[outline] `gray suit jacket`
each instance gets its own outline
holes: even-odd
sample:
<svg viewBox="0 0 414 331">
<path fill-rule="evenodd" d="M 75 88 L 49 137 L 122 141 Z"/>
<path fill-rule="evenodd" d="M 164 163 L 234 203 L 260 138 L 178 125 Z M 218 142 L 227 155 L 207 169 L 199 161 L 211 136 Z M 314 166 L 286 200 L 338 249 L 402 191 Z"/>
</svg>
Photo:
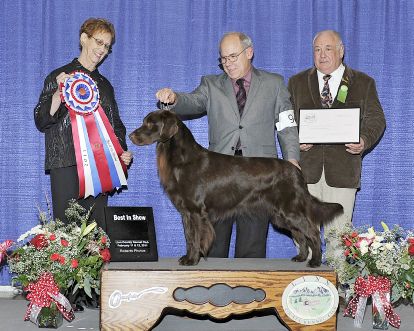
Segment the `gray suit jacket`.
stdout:
<svg viewBox="0 0 414 331">
<path fill-rule="evenodd" d="M 252 77 L 245 107 L 242 116 L 240 116 L 231 80 L 225 73 L 218 75 L 202 76 L 200 85 L 191 93 L 177 93 L 178 98 L 173 110 L 180 115 L 208 115 L 209 131 L 209 150 L 224 154 L 234 155 L 234 149 L 240 137 L 243 156 L 277 157 L 275 138 L 275 125 L 279 120 L 280 114 L 293 109 L 290 100 L 290 96 L 284 83 L 283 78 L 279 75 L 252 68 Z M 284 159 L 294 159 L 299 160 L 300 153 L 299 148 L 297 127 L 288 125 L 281 130 L 277 132 L 280 145 Z M 286 124 L 286 120 L 279 123 Z"/>
</svg>

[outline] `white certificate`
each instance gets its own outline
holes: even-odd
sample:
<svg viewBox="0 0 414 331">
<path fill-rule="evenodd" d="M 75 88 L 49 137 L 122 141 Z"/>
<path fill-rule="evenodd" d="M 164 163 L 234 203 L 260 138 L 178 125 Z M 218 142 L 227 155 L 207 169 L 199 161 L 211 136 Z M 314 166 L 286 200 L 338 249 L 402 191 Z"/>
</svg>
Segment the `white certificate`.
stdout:
<svg viewBox="0 0 414 331">
<path fill-rule="evenodd" d="M 344 108 L 340 109 L 326 108 L 321 109 L 300 109 L 299 134 L 299 139 L 300 143 L 359 143 L 360 129 L 360 108 Z"/>
</svg>

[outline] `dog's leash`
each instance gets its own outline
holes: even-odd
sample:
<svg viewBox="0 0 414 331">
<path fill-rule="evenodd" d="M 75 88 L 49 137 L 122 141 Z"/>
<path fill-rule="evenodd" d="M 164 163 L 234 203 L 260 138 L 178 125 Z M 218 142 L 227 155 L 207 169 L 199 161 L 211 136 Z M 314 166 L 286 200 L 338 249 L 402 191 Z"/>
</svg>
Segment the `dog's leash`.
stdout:
<svg viewBox="0 0 414 331">
<path fill-rule="evenodd" d="M 160 110 L 166 110 L 168 111 L 172 109 L 172 104 L 165 103 L 161 102 L 159 102 Z"/>
</svg>

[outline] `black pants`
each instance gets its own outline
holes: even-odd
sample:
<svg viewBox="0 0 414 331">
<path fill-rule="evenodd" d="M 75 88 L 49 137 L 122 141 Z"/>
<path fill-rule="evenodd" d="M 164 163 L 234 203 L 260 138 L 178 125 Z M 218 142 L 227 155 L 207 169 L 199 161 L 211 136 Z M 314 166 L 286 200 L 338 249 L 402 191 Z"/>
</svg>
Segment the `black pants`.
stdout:
<svg viewBox="0 0 414 331">
<path fill-rule="evenodd" d="M 85 199 L 78 199 L 79 189 L 79 183 L 76 166 L 52 169 L 50 172 L 50 176 L 52 196 L 53 212 L 54 218 L 58 218 L 67 225 L 68 221 L 65 216 L 65 210 L 67 209 L 69 200 L 76 199 L 79 204 L 88 210 L 93 206 L 93 210 L 91 216 L 91 220 L 95 220 L 99 226 L 106 230 L 104 215 L 104 207 L 108 205 L 108 195 L 104 194 L 99 194 L 96 198 L 92 196 Z"/>
<path fill-rule="evenodd" d="M 235 219 L 233 218 L 228 219 L 217 222 L 214 227 L 216 233 L 216 237 L 208 254 L 209 257 L 217 257 L 226 258 L 229 254 L 229 249 L 233 225 L 236 221 L 236 232 L 235 255 L 236 258 L 266 258 L 266 248 L 267 236 L 269 224 L 269 220 L 242 218 Z"/>
</svg>

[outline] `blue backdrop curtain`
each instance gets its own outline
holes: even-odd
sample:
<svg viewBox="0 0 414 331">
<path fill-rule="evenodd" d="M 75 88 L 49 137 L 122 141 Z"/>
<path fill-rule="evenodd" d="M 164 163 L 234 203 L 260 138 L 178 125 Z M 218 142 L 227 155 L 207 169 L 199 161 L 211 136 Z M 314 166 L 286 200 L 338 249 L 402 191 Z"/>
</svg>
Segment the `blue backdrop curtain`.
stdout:
<svg viewBox="0 0 414 331">
<path fill-rule="evenodd" d="M 226 0 L 57 1 L 3 0 L 0 4 L 0 154 L 0 242 L 17 237 L 37 224 L 38 208 L 46 210 L 46 196 L 50 197 L 49 178 L 44 173 L 44 137 L 34 126 L 33 109 L 38 99 L 45 76 L 51 71 L 78 56 L 78 33 L 80 25 L 87 17 L 106 17 L 114 23 L 117 34 L 113 52 L 99 69 L 113 84 L 122 117 L 128 132 L 139 126 L 144 116 L 156 108 L 154 93 L 160 88 L 167 86 L 179 91 L 190 91 L 199 85 L 201 75 L 220 73 L 217 63 L 219 39 L 224 32 L 242 30 L 253 38 L 255 51 L 254 66 L 284 75 L 286 81 L 292 75 L 313 65 L 311 44 L 315 32 L 324 29 L 336 29 L 342 34 L 346 50 L 345 62 L 355 69 L 363 71 L 375 78 L 387 121 L 387 127 L 384 137 L 375 150 L 365 157 L 363 165 L 362 188 L 357 196 L 354 220 L 355 225 L 370 224 L 377 226 L 382 219 L 389 224 L 397 223 L 407 228 L 413 228 L 413 143 L 414 33 L 413 29 L 414 1 L 368 0 L 317 1 L 303 0 Z M 185 244 L 180 217 L 160 187 L 157 176 L 154 146 L 138 147 L 129 144 L 136 157 L 129 174 L 129 189 L 110 199 L 110 205 L 133 206 L 152 206 L 154 210 L 159 254 L 162 257 L 179 257 L 185 252 Z M 268 258 L 290 257 L 296 253 L 290 238 L 271 230 L 268 239 Z M 207 146 L 207 118 L 186 122 L 201 145 Z M 4 267 L 0 279 L 2 285 L 10 282 L 7 271 Z"/>
</svg>

